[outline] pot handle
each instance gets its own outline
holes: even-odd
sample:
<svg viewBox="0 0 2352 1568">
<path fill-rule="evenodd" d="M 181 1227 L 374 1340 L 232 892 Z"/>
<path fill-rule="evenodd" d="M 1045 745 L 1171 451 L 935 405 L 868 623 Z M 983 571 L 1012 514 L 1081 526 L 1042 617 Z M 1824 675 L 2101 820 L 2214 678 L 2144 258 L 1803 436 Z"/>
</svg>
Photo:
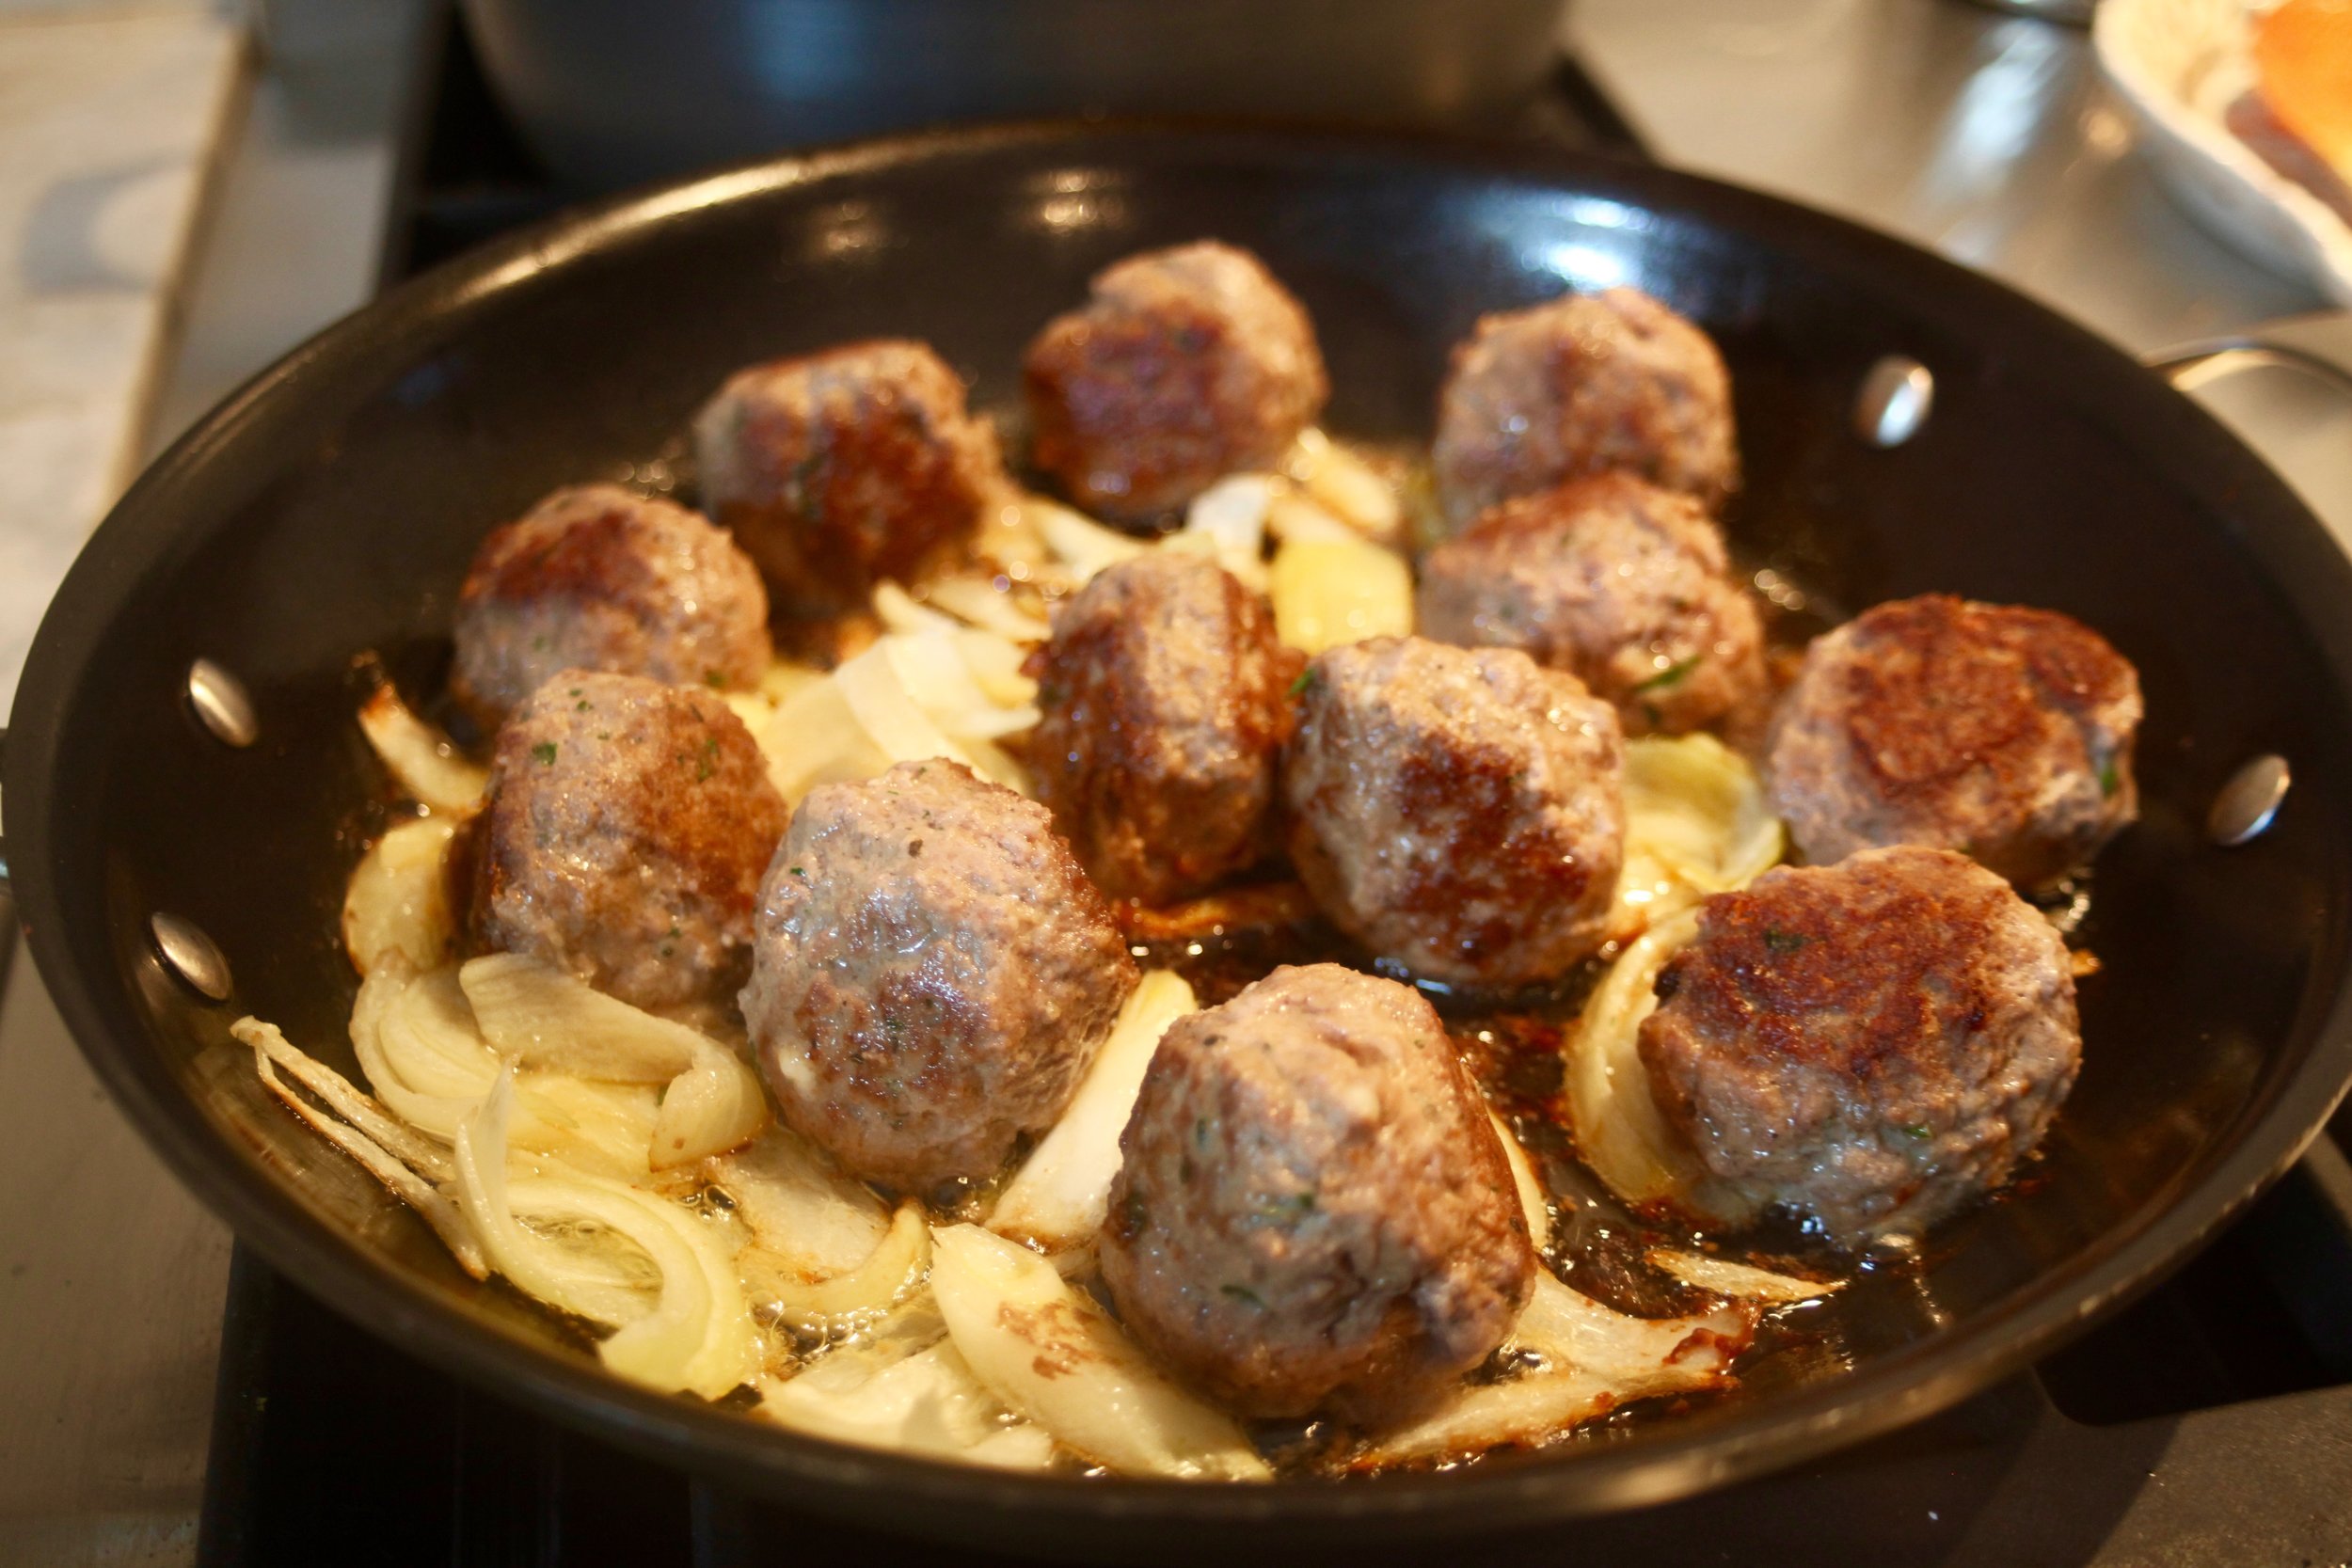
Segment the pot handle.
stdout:
<svg viewBox="0 0 2352 1568">
<path fill-rule="evenodd" d="M 2256 367 L 2280 367 L 2301 371 L 2348 398 L 2352 398 L 2352 366 L 2300 345 L 2254 334 L 2243 334 L 2196 341 L 2147 355 L 2141 362 L 2184 391 Z"/>
</svg>

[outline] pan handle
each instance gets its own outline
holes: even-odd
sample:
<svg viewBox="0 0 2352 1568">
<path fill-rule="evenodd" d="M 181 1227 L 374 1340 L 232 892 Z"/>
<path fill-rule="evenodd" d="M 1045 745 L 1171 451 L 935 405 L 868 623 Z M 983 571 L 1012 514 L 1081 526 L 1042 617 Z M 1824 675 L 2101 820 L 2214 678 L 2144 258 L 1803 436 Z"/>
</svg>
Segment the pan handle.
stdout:
<svg viewBox="0 0 2352 1568">
<path fill-rule="evenodd" d="M 2299 370 L 2347 397 L 2352 397 L 2352 369 L 2328 356 L 2293 343 L 2251 335 L 2234 335 L 2193 341 L 2147 355 L 2141 362 L 2185 392 L 2249 369 L 2269 366 Z"/>
<path fill-rule="evenodd" d="M 8 894 L 9 880 L 8 857 L 6 844 L 4 806 L 0 806 L 0 913 L 4 913 Z M 7 736 L 6 726 L 0 726 L 0 760 L 5 758 Z M 5 933 L 0 931 L 0 959 L 5 959 Z"/>
</svg>

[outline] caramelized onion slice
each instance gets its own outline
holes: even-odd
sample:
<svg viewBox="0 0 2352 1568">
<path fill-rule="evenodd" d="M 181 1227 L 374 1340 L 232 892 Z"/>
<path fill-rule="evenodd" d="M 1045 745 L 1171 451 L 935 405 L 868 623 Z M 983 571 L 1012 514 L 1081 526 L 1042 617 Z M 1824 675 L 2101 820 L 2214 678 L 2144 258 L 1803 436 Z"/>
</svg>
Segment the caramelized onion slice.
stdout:
<svg viewBox="0 0 2352 1568">
<path fill-rule="evenodd" d="M 706 1039 L 696 1048 L 693 1064 L 672 1080 L 662 1094 L 650 1142 L 649 1166 L 658 1172 L 694 1163 L 741 1147 L 758 1136 L 771 1117 L 758 1074 L 735 1053 Z"/>
<path fill-rule="evenodd" d="M 826 1157 L 787 1127 L 774 1126 L 746 1148 L 707 1163 L 705 1176 L 728 1196 L 758 1247 L 783 1259 L 799 1280 L 812 1281 L 848 1273 L 863 1264 L 882 1243 L 892 1223 L 892 1211 L 870 1189 L 842 1174 Z"/>
<path fill-rule="evenodd" d="M 455 950 L 456 921 L 448 888 L 448 856 L 458 824 L 450 816 L 434 816 L 399 824 L 384 834 L 363 858 L 348 881 L 342 914 L 342 930 L 346 952 L 362 976 L 388 959 L 397 959 L 420 973 L 443 965 Z"/>
<path fill-rule="evenodd" d="M 1072 1289 L 1046 1259 L 977 1227 L 961 1224 L 934 1230 L 933 1291 L 953 1342 L 980 1381 L 1009 1406 L 1031 1418 L 1081 1457 L 1119 1472 L 1185 1479 L 1265 1480 L 1270 1473 L 1235 1421 L 1168 1382 L 1092 1301 Z"/>
<path fill-rule="evenodd" d="M 900 1338 L 875 1348 L 834 1350 L 788 1381 L 762 1380 L 760 1413 L 783 1425 L 816 1435 L 866 1447 L 946 1458 L 1000 1468 L 1029 1470 L 1047 1468 L 1055 1459 L 1054 1442 L 1043 1429 L 1012 1414 L 977 1377 L 952 1344 L 937 1339 L 918 1349 Z"/>
<path fill-rule="evenodd" d="M 787 1258 L 755 1243 L 739 1258 L 739 1270 L 755 1302 L 773 1309 L 781 1322 L 804 1334 L 822 1336 L 848 1331 L 873 1322 L 909 1297 L 920 1285 L 930 1264 L 930 1231 L 918 1204 L 902 1204 L 878 1246 L 853 1269 L 814 1281 L 802 1276 Z"/>
<path fill-rule="evenodd" d="M 1696 1252 L 1661 1248 L 1648 1250 L 1645 1258 L 1654 1266 L 1688 1285 L 1724 1297 L 1780 1305 L 1820 1299 L 1843 1288 L 1844 1280 L 1815 1281 L 1785 1275 Z"/>
<path fill-rule="evenodd" d="M 1625 752 L 1626 853 L 1618 897 L 1631 929 L 1658 923 L 1711 894 L 1742 887 L 1779 862 L 1785 847 L 1784 827 L 1771 810 L 1758 777 L 1748 762 L 1710 735 L 1695 734 L 1677 737 L 1644 736 L 1628 741 Z"/>
<path fill-rule="evenodd" d="M 1505 1154 L 1532 1244 L 1539 1253 L 1549 1248 L 1551 1238 L 1551 1216 L 1547 1197 L 1530 1157 L 1510 1126 L 1489 1107 L 1488 1117 Z"/>
<path fill-rule="evenodd" d="M 436 813 L 462 813 L 477 805 L 487 783 L 487 769 L 466 760 L 443 732 L 421 720 L 403 701 L 388 682 L 379 686 L 358 710 L 358 722 L 369 742 L 406 794 Z"/>
<path fill-rule="evenodd" d="M 551 965 L 516 954 L 493 954 L 468 961 L 459 971 L 459 980 L 482 1035 L 501 1056 L 525 1067 L 609 1082 L 664 1085 L 695 1065 L 700 1053 L 712 1043 L 693 1029 L 654 1015 L 598 991 Z"/>
</svg>

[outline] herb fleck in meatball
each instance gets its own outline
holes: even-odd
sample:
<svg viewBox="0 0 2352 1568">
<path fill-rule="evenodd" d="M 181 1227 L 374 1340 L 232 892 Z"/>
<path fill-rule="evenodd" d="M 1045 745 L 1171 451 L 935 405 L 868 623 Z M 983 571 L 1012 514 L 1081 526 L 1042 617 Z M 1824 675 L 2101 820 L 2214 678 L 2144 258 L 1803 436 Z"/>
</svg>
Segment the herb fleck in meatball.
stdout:
<svg viewBox="0 0 2352 1568">
<path fill-rule="evenodd" d="M 1326 914 L 1353 938 L 1420 974 L 1449 981 L 1501 986 L 1554 978 L 1599 945 L 1623 859 L 1622 738 L 1615 714 L 1569 673 L 1543 669 L 1517 649 L 1469 649 L 1411 638 L 1377 639 L 1324 652 L 1304 674 L 1298 730 L 1286 755 L 1284 780 L 1294 865 Z"/>
<path fill-rule="evenodd" d="M 1961 850 L 2026 889 L 2047 885 L 2086 861 L 2137 814 L 2131 745 L 2143 709 L 2136 671 L 2105 640 L 2080 623 L 2054 611 L 1980 604 L 1934 594 L 1878 606 L 1817 640 L 1774 717 L 1766 758 L 1770 797 L 1808 860 L 1826 863 L 1866 847 L 1907 842 Z"/>
<path fill-rule="evenodd" d="M 968 413 L 962 382 L 927 345 L 913 341 L 885 340 L 853 343 L 750 368 L 731 377 L 695 420 L 694 436 L 703 500 L 713 516 L 736 534 L 781 601 L 804 611 L 860 606 L 879 579 L 911 580 L 969 540 L 983 512 L 1007 484 L 991 426 Z"/>
<path fill-rule="evenodd" d="M 1197 893 L 1274 849 L 1273 818 L 1280 748 L 1293 727 L 1288 689 L 1301 657 L 1279 643 L 1266 600 L 1206 557 L 1161 548 L 1104 569 L 1057 615 L 1053 638 L 1038 660 L 1041 717 L 1029 749 L 1039 793 L 1100 887 L 1109 895 L 1159 904 Z"/>
<path fill-rule="evenodd" d="M 1743 891 L 1711 896 L 1703 907 L 1698 936 L 1660 973 L 1658 1008 L 1642 1025 L 1638 1045 L 1659 1106 L 1721 1185 L 1724 1219 L 1735 1224 L 1761 1206 L 1783 1204 L 1810 1215 L 1834 1238 L 1852 1245 L 1887 1231 L 1916 1231 L 2003 1180 L 2041 1138 L 2077 1075 L 2080 1043 L 2069 955 L 2054 927 L 1996 876 L 1949 851 L 1903 847 L 1862 852 L 1829 867 L 1775 869 Z"/>
<path fill-rule="evenodd" d="M 1592 295 L 1570 294 L 1540 307 L 1484 317 L 1471 339 L 1457 347 L 1440 398 L 1433 456 L 1439 497 L 1449 522 L 1457 527 L 1502 499 L 1551 487 L 1567 479 L 1613 470 L 1626 470 L 1715 508 L 1739 483 L 1729 378 L 1716 346 L 1702 330 L 1655 299 L 1629 287 Z"/>
<path fill-rule="evenodd" d="M 1223 245 L 1204 242 L 1129 257 L 1095 277 L 1088 305 L 1049 324 L 1028 348 L 1025 368 L 1035 462 L 1087 509 L 1116 516 L 1145 517 L 1178 507 L 1227 473 L 1271 467 L 1319 413 L 1329 393 L 1325 368 L 1308 315 L 1253 255 Z"/>
<path fill-rule="evenodd" d="M 637 674 L 666 683 L 750 688 L 757 682 L 771 658 L 767 596 L 755 567 L 724 531 L 682 507 L 604 483 L 558 489 L 519 519 L 493 531 L 477 552 L 459 595 L 452 687 L 460 703 L 480 721 L 493 728 L 546 680 L 567 668 Z"/>
<path fill-rule="evenodd" d="M 1221 1006 L 1180 1019 L 1162 1038 L 1121 1140 L 1122 1157 L 1099 1249 L 1104 1279 L 1126 1326 L 1163 1362 L 1222 1404 L 1247 1416 L 1379 1418 L 1438 1395 L 1497 1348 L 1531 1293 L 1536 1265 L 1503 1150 L 1430 1005 L 1406 988 L 1333 965 L 1280 968 Z"/>
<path fill-rule="evenodd" d="M 474 926 L 485 946 L 548 960 L 622 1000 L 648 1008 L 693 1003 L 739 982 L 761 873 L 786 826 L 787 808 L 768 779 L 765 761 L 743 724 L 715 693 L 635 676 L 574 670 L 561 673 L 538 689 L 498 733 L 491 779 L 474 846 Z"/>
<path fill-rule="evenodd" d="M 914 1193 L 994 1174 L 1021 1138 L 1057 1121 L 1138 976 L 1110 911 L 1038 805 L 950 762 L 901 763 L 878 778 L 818 787 L 801 805 L 762 884 L 753 976 L 740 1000 L 763 1072 L 787 1121 L 858 1175 Z"/>
<path fill-rule="evenodd" d="M 1467 531 L 1431 549 L 1422 560 L 1418 610 L 1423 635 L 1452 643 L 1521 648 L 1541 663 L 1575 673 L 1597 694 L 1613 703 L 1629 733 L 1682 733 L 1718 721 L 1759 699 L 1766 684 L 1761 622 L 1755 602 L 1733 579 L 1721 533 L 1693 499 L 1614 471 L 1508 500 L 1482 514 Z"/>
</svg>

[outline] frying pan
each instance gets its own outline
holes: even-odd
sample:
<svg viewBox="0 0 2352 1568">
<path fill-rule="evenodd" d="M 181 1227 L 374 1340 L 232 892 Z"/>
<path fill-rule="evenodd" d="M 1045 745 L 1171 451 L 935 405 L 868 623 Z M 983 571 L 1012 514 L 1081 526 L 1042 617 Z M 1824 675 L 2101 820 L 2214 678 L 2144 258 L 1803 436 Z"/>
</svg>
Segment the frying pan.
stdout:
<svg viewBox="0 0 2352 1568">
<path fill-rule="evenodd" d="M 2352 568 L 2284 484 L 2202 411 L 2105 344 L 1991 282 L 1895 242 L 1785 203 L 1686 176 L 1528 149 L 1407 137 L 1142 125 L 1045 125 L 923 135 L 739 168 L 598 207 L 455 261 L 328 330 L 243 388 L 151 468 L 97 533 L 43 622 L 16 705 L 5 778 L 22 918 L 56 1004 L 110 1090 L 183 1179 L 282 1272 L 360 1324 L 445 1367 L 653 1456 L 798 1505 L 973 1542 L 1140 1559 L 1511 1526 L 1661 1500 L 1765 1470 L 1924 1416 L 2014 1370 L 2165 1273 L 2297 1155 L 2352 1076 L 2345 911 L 2352 857 Z M 1934 589 L 2063 609 L 2105 632 L 2143 673 L 2142 819 L 2101 858 L 2084 939 L 2105 967 L 2082 987 L 2087 1067 L 2041 1158 L 2016 1191 L 1936 1230 L 1915 1268 L 1871 1272 L 1840 1297 L 1835 1334 L 1755 1368 L 1743 1397 L 1596 1440 L 1447 1472 L 1249 1488 L 998 1475 L 825 1444 L 605 1377 L 582 1345 L 501 1287 L 468 1281 L 421 1225 L 260 1095 L 226 1024 L 252 1010 L 337 1065 L 354 982 L 335 940 L 342 880 L 385 811 L 382 779 L 353 725 L 355 653 L 375 649 L 412 693 L 441 679 L 454 588 L 483 531 L 562 483 L 675 472 L 689 415 L 727 372 L 749 360 L 877 334 L 926 337 L 972 379 L 981 406 L 1009 412 L 1025 340 L 1118 255 L 1207 234 L 1255 248 L 1312 310 L 1331 362 L 1333 429 L 1368 439 L 1425 439 L 1446 351 L 1481 312 L 1624 281 L 1703 321 L 1732 365 L 1749 482 L 1727 518 L 1736 549 L 1839 608 Z M 2243 849 L 2215 848 L 2201 827 L 2211 797 L 2249 756 L 2287 756 L 2296 782 L 2272 830 Z M 1856 437 L 1851 404 L 1872 366 L 1893 353 L 1924 365 L 1936 389 L 1925 425 L 1886 450 Z M 158 911 L 193 921 L 227 956 L 235 994 L 215 1005 L 163 968 L 150 928 Z M 228 747 L 190 713 L 188 669 L 212 658 L 250 689 L 259 739 Z"/>
</svg>

